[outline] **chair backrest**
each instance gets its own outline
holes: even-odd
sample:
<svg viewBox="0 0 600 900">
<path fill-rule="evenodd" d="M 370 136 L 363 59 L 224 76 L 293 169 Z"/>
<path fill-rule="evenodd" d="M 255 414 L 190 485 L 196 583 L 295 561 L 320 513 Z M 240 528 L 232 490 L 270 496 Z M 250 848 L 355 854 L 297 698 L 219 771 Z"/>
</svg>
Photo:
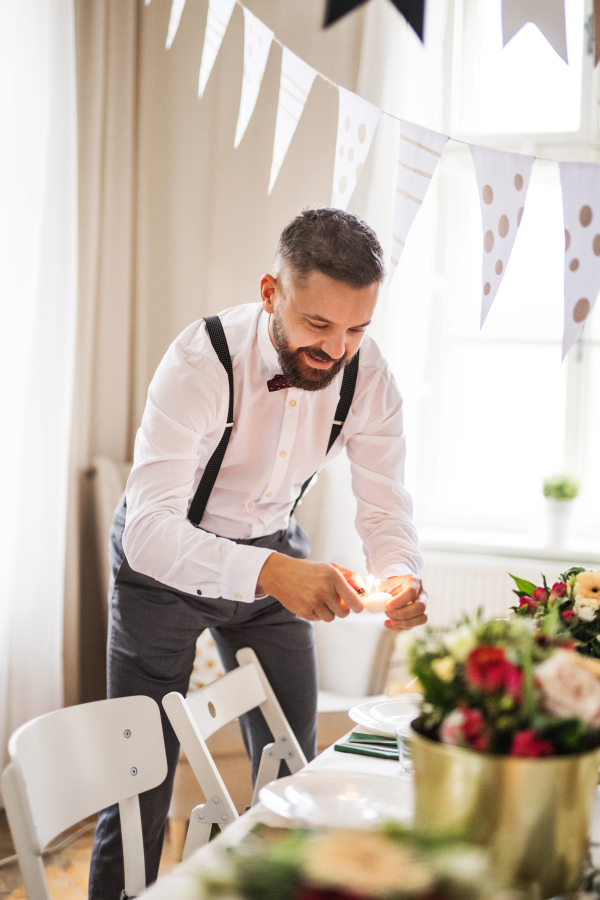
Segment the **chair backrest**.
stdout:
<svg viewBox="0 0 600 900">
<path fill-rule="evenodd" d="M 204 688 L 188 697 L 187 704 L 190 712 L 205 741 L 222 727 L 250 710 L 265 702 L 266 696 L 259 676 L 255 666 L 251 665 L 234 669 L 216 681 L 212 682 Z"/>
<path fill-rule="evenodd" d="M 134 696 L 90 703 L 58 710 L 26 723 L 13 734 L 9 743 L 9 753 L 23 793 L 31 812 L 36 848 L 39 854 L 52 838 L 75 823 L 104 808 L 157 786 L 166 778 L 167 764 L 159 708 L 155 701 L 146 696 Z"/>
</svg>

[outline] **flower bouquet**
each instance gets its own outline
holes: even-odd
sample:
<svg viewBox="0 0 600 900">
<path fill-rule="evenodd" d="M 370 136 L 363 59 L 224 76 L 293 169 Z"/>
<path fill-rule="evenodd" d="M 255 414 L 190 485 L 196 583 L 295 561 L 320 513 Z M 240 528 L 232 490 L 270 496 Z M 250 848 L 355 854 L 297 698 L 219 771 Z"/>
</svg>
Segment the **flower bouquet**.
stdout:
<svg viewBox="0 0 600 900">
<path fill-rule="evenodd" d="M 325 832 L 277 829 L 259 824 L 239 846 L 228 850 L 223 874 L 202 879 L 202 898 L 223 897 L 250 900 L 374 900 L 378 898 L 405 900 L 483 900 L 506 899 L 490 881 L 486 854 L 479 849 L 446 841 L 427 841 L 394 824 L 379 831 L 336 830 Z"/>
<path fill-rule="evenodd" d="M 542 586 L 537 586 L 531 582 L 511 575 L 516 584 L 515 594 L 519 597 L 519 605 L 512 608 L 517 616 L 532 617 L 547 634 L 551 631 L 566 630 L 576 642 L 576 650 L 583 655 L 600 658 L 600 571 L 585 570 L 581 567 L 573 567 L 560 576 L 558 581 L 549 588 L 544 575 Z"/>
<path fill-rule="evenodd" d="M 587 848 L 589 825 L 597 781 L 600 735 L 600 661 L 576 654 L 570 634 L 558 628 L 538 628 L 533 618 L 521 615 L 507 620 L 466 620 L 453 630 L 432 630 L 416 639 L 410 651 L 411 667 L 421 684 L 424 694 L 420 717 L 413 723 L 412 751 L 415 773 L 416 825 L 430 834 L 451 833 L 489 848 L 492 868 L 498 878 L 509 886 L 537 883 L 544 898 L 577 889 Z"/>
</svg>

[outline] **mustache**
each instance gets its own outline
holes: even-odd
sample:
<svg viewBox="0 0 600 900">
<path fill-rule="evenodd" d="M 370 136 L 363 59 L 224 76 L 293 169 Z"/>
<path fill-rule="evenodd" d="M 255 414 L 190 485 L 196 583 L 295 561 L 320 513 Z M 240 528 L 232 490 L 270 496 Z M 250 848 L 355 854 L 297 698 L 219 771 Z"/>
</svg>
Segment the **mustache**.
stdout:
<svg viewBox="0 0 600 900">
<path fill-rule="evenodd" d="M 345 351 L 341 358 L 333 358 L 323 351 L 317 348 L 308 346 L 299 348 L 296 352 L 296 354 L 304 353 L 316 360 L 324 362 L 339 363 L 344 361 L 347 355 Z"/>
</svg>

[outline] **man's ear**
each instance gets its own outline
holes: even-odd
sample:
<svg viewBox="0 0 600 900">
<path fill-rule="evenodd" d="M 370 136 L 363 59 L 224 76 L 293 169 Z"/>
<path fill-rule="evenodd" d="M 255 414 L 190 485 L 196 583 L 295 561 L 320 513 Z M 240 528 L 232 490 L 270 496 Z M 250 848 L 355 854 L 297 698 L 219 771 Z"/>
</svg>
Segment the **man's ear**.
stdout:
<svg viewBox="0 0 600 900">
<path fill-rule="evenodd" d="M 264 310 L 271 315 L 274 311 L 274 300 L 277 284 L 275 277 L 270 274 L 265 274 L 261 279 L 260 285 L 261 287 L 261 297 Z"/>
</svg>

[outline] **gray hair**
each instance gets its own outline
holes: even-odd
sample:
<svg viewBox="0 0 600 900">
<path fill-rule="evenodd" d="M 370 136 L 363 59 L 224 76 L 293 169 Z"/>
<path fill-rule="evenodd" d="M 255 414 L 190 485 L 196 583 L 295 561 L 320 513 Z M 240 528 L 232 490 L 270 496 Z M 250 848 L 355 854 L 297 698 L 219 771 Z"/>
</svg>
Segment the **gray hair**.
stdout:
<svg viewBox="0 0 600 900">
<path fill-rule="evenodd" d="M 304 209 L 288 224 L 281 234 L 276 252 L 275 265 L 276 272 L 283 266 L 290 267 L 295 277 L 304 280 L 314 270 L 357 289 L 383 282 L 386 274 L 382 248 L 374 231 L 358 216 L 336 208 L 320 207 Z"/>
</svg>

